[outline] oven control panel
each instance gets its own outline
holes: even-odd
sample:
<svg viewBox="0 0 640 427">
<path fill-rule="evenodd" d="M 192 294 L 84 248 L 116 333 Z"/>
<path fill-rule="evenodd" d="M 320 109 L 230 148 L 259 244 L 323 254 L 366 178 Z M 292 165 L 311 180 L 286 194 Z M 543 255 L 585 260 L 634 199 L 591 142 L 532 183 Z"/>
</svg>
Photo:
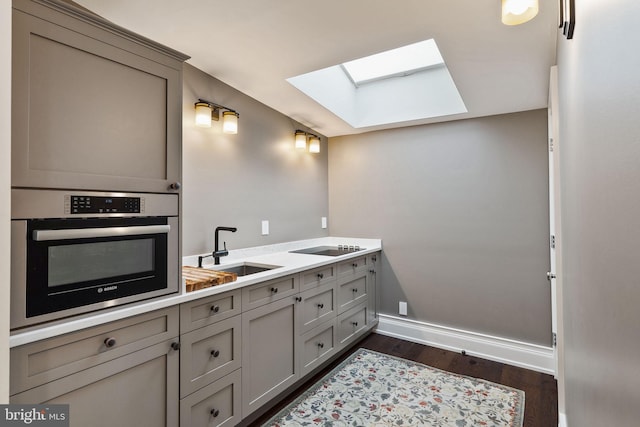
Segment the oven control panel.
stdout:
<svg viewBox="0 0 640 427">
<path fill-rule="evenodd" d="M 144 198 L 140 197 L 111 197 L 99 196 L 77 195 L 67 195 L 65 198 L 65 213 L 70 214 L 101 214 L 124 213 L 140 213 L 144 212 Z"/>
</svg>

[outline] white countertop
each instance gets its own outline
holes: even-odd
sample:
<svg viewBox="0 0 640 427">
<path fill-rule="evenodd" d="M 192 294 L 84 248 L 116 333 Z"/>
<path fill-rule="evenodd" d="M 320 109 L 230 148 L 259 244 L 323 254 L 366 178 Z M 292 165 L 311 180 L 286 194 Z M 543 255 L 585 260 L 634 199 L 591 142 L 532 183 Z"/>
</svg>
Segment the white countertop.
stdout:
<svg viewBox="0 0 640 427">
<path fill-rule="evenodd" d="M 240 277 L 234 282 L 186 293 L 183 280 L 181 293 L 157 298 L 152 300 L 134 303 L 113 309 L 109 309 L 13 333 L 9 340 L 10 347 L 15 347 L 48 338 L 164 308 L 189 301 L 225 292 L 253 284 L 341 261 L 366 254 L 376 252 L 382 249 L 381 239 L 371 239 L 332 237 L 326 237 L 228 251 L 229 255 L 220 259 L 220 265 L 214 266 L 212 257 L 204 259 L 203 267 L 213 269 L 231 267 L 245 262 L 280 267 L 262 272 Z M 351 252 L 335 257 L 319 255 L 290 253 L 289 251 L 319 246 L 337 246 L 340 245 L 360 246 L 361 251 Z M 198 255 L 182 257 L 182 266 L 197 266 Z"/>
</svg>

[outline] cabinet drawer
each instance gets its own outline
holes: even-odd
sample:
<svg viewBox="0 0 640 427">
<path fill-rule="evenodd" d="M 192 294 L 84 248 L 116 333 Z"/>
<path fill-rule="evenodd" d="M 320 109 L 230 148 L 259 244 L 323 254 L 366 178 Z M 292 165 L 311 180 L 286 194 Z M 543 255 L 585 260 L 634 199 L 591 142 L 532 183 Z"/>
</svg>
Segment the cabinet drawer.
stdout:
<svg viewBox="0 0 640 427">
<path fill-rule="evenodd" d="M 180 401 L 180 427 L 204 427 L 235 426 L 241 421 L 241 370 L 239 369 Z"/>
<path fill-rule="evenodd" d="M 337 269 L 338 277 L 342 277 L 352 275 L 366 270 L 367 266 L 367 256 L 363 256 L 355 258 L 342 262 L 337 265 Z"/>
<path fill-rule="evenodd" d="M 336 352 L 336 346 L 337 342 L 336 335 L 336 320 L 335 318 L 302 335 L 301 343 L 301 369 L 300 367 L 301 377 L 310 372 L 327 360 Z"/>
<path fill-rule="evenodd" d="M 249 310 L 294 294 L 298 293 L 299 285 L 299 275 L 294 275 L 272 280 L 252 286 L 246 287 L 242 289 L 242 303 L 243 311 Z"/>
<path fill-rule="evenodd" d="M 339 342 L 338 344 L 341 348 L 345 345 L 354 340 L 368 327 L 368 309 L 367 305 L 362 305 L 351 310 L 343 314 L 338 317 L 338 338 Z"/>
<path fill-rule="evenodd" d="M 188 332 L 228 318 L 241 313 L 241 306 L 240 299 L 241 293 L 239 289 L 234 291 L 224 293 L 184 303 L 180 305 L 180 329 L 182 333 Z"/>
<path fill-rule="evenodd" d="M 342 313 L 368 299 L 367 292 L 368 294 L 368 282 L 369 278 L 368 273 L 364 272 L 358 274 L 355 278 L 341 279 L 338 283 L 338 313 Z"/>
<path fill-rule="evenodd" d="M 10 390 L 11 395 L 97 365 L 178 336 L 179 332 L 178 306 L 156 311 L 33 343 L 11 349 Z"/>
<path fill-rule="evenodd" d="M 179 420 L 179 400 L 177 384 L 178 376 L 179 352 L 171 349 L 172 339 L 90 368 L 12 396 L 9 403 L 18 404 L 69 404 L 71 427 L 102 426 L 134 427 L 147 426 L 176 426 Z M 32 423 L 36 425 L 44 423 Z"/>
<path fill-rule="evenodd" d="M 335 282 L 336 276 L 336 267 L 335 263 L 330 265 L 307 271 L 303 271 L 301 274 L 301 282 L 300 286 L 301 290 L 305 290 L 319 286 L 324 284 L 329 283 Z"/>
<path fill-rule="evenodd" d="M 304 333 L 312 329 L 318 325 L 336 316 L 337 312 L 337 294 L 334 284 L 327 284 L 320 287 L 300 293 L 301 300 L 299 312 L 300 318 L 300 324 L 301 328 L 300 333 Z"/>
<path fill-rule="evenodd" d="M 229 373 L 240 367 L 241 363 L 241 341 L 241 316 L 235 316 L 228 319 L 188 333 L 183 335 L 181 339 L 180 396 L 184 397 Z"/>
</svg>

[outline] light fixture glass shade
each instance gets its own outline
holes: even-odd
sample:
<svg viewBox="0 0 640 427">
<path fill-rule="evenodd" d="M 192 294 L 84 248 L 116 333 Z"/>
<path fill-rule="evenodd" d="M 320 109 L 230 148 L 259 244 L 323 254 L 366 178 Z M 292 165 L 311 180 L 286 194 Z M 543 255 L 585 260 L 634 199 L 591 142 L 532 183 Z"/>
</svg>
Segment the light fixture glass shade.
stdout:
<svg viewBox="0 0 640 427">
<path fill-rule="evenodd" d="M 539 0 L 502 0 L 502 23 L 506 25 L 518 25 L 526 22 L 534 18 L 538 14 L 539 6 Z"/>
<path fill-rule="evenodd" d="M 202 127 L 211 127 L 212 115 L 212 108 L 206 103 L 199 102 L 195 104 L 195 122 L 197 126 Z"/>
<path fill-rule="evenodd" d="M 239 114 L 233 111 L 223 111 L 223 132 L 229 134 L 237 134 L 238 130 L 238 120 Z"/>
<path fill-rule="evenodd" d="M 318 137 L 312 136 L 309 140 L 309 152 L 312 153 L 319 153 L 320 151 L 320 140 Z"/>
<path fill-rule="evenodd" d="M 300 131 L 296 131 L 295 136 L 295 148 L 298 150 L 306 150 L 307 137 L 305 132 Z"/>
</svg>

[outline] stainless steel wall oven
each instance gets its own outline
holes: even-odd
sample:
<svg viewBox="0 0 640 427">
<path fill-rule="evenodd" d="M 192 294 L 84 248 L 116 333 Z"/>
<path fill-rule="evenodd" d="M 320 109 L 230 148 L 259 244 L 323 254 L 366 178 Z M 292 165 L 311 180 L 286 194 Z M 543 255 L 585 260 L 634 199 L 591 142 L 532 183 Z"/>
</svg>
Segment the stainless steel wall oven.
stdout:
<svg viewBox="0 0 640 427">
<path fill-rule="evenodd" d="M 13 329 L 177 292 L 179 288 L 178 196 L 173 194 L 117 193 L 74 191 L 12 189 L 11 329 Z"/>
</svg>

